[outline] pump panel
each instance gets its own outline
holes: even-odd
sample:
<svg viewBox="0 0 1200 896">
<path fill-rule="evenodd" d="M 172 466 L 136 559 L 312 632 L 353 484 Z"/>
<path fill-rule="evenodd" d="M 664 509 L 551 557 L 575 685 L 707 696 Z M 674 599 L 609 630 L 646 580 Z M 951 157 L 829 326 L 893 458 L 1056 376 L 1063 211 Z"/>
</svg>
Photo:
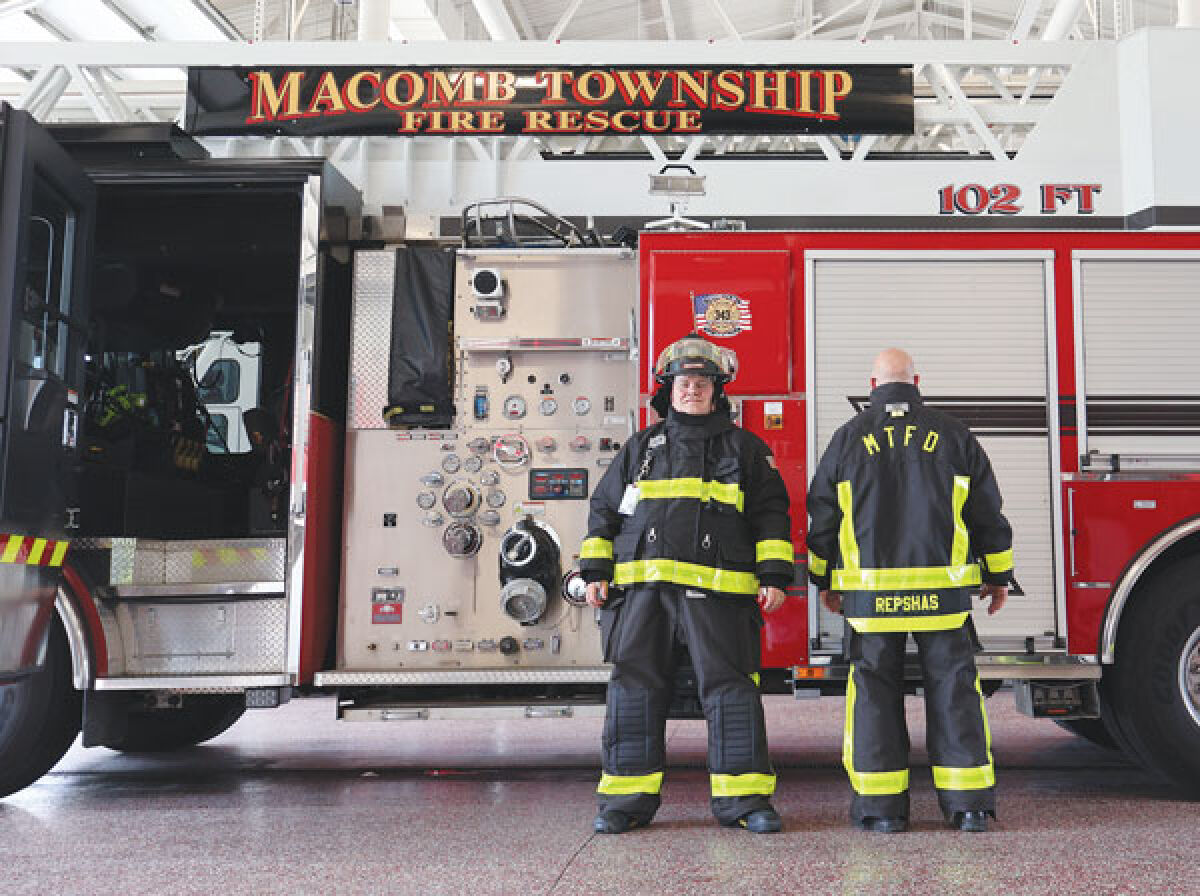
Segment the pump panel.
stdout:
<svg viewBox="0 0 1200 896">
<path fill-rule="evenodd" d="M 454 423 L 448 428 L 388 429 L 380 416 L 380 385 L 388 380 L 388 354 L 381 340 L 370 353 L 356 342 L 352 363 L 352 426 L 348 433 L 344 566 L 338 663 L 340 670 L 371 672 L 423 670 L 597 667 L 602 661 L 596 612 L 584 604 L 578 565 L 591 491 L 636 424 L 637 268 L 633 254 L 619 250 L 490 250 L 460 252 L 456 259 L 452 310 Z M 355 261 L 355 320 L 380 320 L 382 314 L 403 314 L 404 296 L 397 293 L 393 250 L 358 252 Z"/>
</svg>

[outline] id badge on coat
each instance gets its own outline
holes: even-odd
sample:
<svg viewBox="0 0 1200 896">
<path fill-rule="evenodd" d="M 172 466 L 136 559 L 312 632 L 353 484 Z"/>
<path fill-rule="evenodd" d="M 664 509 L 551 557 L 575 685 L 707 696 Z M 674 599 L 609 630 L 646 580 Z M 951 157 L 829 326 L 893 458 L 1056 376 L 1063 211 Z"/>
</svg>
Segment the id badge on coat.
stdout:
<svg viewBox="0 0 1200 896">
<path fill-rule="evenodd" d="M 632 515 L 635 511 L 640 498 L 640 492 L 637 484 L 628 484 L 626 488 L 618 509 L 619 514 L 628 516 Z"/>
</svg>

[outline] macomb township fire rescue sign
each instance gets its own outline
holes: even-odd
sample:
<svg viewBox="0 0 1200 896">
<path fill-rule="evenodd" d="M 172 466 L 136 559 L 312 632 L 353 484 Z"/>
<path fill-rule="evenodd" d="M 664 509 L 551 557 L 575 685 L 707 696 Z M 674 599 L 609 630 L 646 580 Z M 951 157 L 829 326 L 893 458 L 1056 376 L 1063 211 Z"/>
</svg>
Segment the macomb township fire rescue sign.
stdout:
<svg viewBox="0 0 1200 896">
<path fill-rule="evenodd" d="M 911 65 L 795 66 L 653 67 L 348 67 L 314 68 L 190 67 L 185 130 L 194 135 L 332 136 L 345 135 L 462 135 L 647 134 L 912 134 L 914 129 Z"/>
</svg>

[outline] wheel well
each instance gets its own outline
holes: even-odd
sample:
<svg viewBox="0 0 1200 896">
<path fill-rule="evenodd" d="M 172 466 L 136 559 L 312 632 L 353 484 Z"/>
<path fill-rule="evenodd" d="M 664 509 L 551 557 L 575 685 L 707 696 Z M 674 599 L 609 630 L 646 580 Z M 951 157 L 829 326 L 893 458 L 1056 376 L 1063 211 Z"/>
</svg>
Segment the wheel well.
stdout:
<svg viewBox="0 0 1200 896">
<path fill-rule="evenodd" d="M 108 658 L 105 636 L 93 599 L 91 590 L 82 576 L 71 566 L 64 564 L 56 601 L 57 616 L 65 631 L 71 653 L 74 688 L 81 691 L 89 689 L 97 677 L 107 674 Z"/>
<path fill-rule="evenodd" d="M 1115 643 L 1124 611 L 1136 602 L 1145 585 L 1165 569 L 1185 558 L 1200 555 L 1200 518 L 1193 518 L 1161 534 L 1143 550 L 1126 569 L 1114 586 L 1102 627 L 1099 648 L 1102 663 L 1111 664 L 1115 659 Z"/>
</svg>

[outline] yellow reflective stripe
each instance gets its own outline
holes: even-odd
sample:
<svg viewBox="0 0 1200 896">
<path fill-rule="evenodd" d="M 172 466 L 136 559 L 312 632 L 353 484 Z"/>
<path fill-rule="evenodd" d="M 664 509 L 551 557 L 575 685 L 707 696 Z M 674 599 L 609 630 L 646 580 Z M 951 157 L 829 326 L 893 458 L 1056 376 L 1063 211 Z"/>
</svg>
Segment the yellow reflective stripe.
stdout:
<svg viewBox="0 0 1200 896">
<path fill-rule="evenodd" d="M 810 550 L 808 551 L 808 563 L 810 571 L 816 575 L 821 576 L 826 573 L 828 566 L 827 561 Z"/>
<path fill-rule="evenodd" d="M 50 566 L 55 567 L 61 566 L 69 545 L 68 541 L 59 541 L 56 544 L 49 563 Z"/>
<path fill-rule="evenodd" d="M 986 554 L 983 557 L 986 568 L 989 573 L 999 573 L 1011 571 L 1013 567 L 1013 551 L 1010 549 L 1004 551 Z"/>
<path fill-rule="evenodd" d="M 858 632 L 863 633 L 925 631 L 939 631 L 957 628 L 965 624 L 968 612 L 964 611 L 959 613 L 938 615 L 890 617 L 864 617 L 848 618 L 847 622 Z"/>
<path fill-rule="evenodd" d="M 40 538 L 35 538 L 33 542 L 30 552 L 27 558 L 26 563 L 33 565 L 40 565 L 42 556 L 45 550 L 47 543 L 46 539 Z"/>
<path fill-rule="evenodd" d="M 978 564 L 971 563 L 956 566 L 877 569 L 835 569 L 832 575 L 832 589 L 840 591 L 867 591 L 960 588 L 981 583 L 981 576 Z"/>
<path fill-rule="evenodd" d="M 970 483 L 970 476 L 956 475 L 954 479 L 953 490 L 953 517 L 954 533 L 953 537 L 950 562 L 952 566 L 961 566 L 966 564 L 969 545 L 969 535 L 962 516 L 962 512 L 969 493 Z"/>
<path fill-rule="evenodd" d="M 846 712 L 843 743 L 843 764 L 855 793 L 867 796 L 894 795 L 905 792 L 908 788 L 909 773 L 907 769 L 893 771 L 873 772 L 860 772 L 855 769 L 853 760 L 854 750 L 854 711 L 856 696 L 854 681 L 855 667 L 852 663 L 847 683 L 846 700 Z"/>
<path fill-rule="evenodd" d="M 9 536 L 7 544 L 3 553 L 0 557 L 0 562 L 7 563 L 13 563 L 16 559 L 23 542 L 23 537 L 19 536 Z"/>
<path fill-rule="evenodd" d="M 767 539 L 756 542 L 756 562 L 762 562 L 770 560 L 780 560 L 790 563 L 794 561 L 794 548 L 790 541 Z"/>
<path fill-rule="evenodd" d="M 733 797 L 751 795 L 773 795 L 776 785 L 776 776 L 772 774 L 747 773 L 738 775 L 718 774 L 710 774 L 711 792 L 713 797 Z"/>
<path fill-rule="evenodd" d="M 851 483 L 847 480 L 837 483 L 838 500 L 842 515 L 839 536 L 839 545 L 843 567 L 847 571 L 857 571 L 860 566 L 860 555 L 855 533 L 853 517 L 853 500 Z"/>
<path fill-rule="evenodd" d="M 994 768 L 990 764 L 985 766 L 966 768 L 932 766 L 935 789 L 943 790 L 975 790 L 989 788 L 995 786 Z"/>
<path fill-rule="evenodd" d="M 611 540 L 599 537 L 589 537 L 584 540 L 582 544 L 580 556 L 581 559 L 613 559 L 613 544 Z"/>
<path fill-rule="evenodd" d="M 754 672 L 756 673 L 750 673 L 750 677 L 756 686 L 760 686 L 760 673 Z"/>
<path fill-rule="evenodd" d="M 737 483 L 725 483 L 702 480 L 698 478 L 679 478 L 677 479 L 642 480 L 638 484 L 639 497 L 645 499 L 659 499 L 692 498 L 707 502 L 712 500 L 735 506 L 739 512 L 744 509 L 744 493 Z"/>
<path fill-rule="evenodd" d="M 757 577 L 752 573 L 732 571 L 660 558 L 617 563 L 614 570 L 613 584 L 621 586 L 643 582 L 661 581 L 698 588 L 740 594 L 757 594 L 759 585 Z"/>
<path fill-rule="evenodd" d="M 598 793 L 610 795 L 623 795 L 660 792 L 663 778 L 663 772 L 656 772 L 644 775 L 634 776 L 611 775 L 604 772 L 597 788 Z"/>
</svg>

